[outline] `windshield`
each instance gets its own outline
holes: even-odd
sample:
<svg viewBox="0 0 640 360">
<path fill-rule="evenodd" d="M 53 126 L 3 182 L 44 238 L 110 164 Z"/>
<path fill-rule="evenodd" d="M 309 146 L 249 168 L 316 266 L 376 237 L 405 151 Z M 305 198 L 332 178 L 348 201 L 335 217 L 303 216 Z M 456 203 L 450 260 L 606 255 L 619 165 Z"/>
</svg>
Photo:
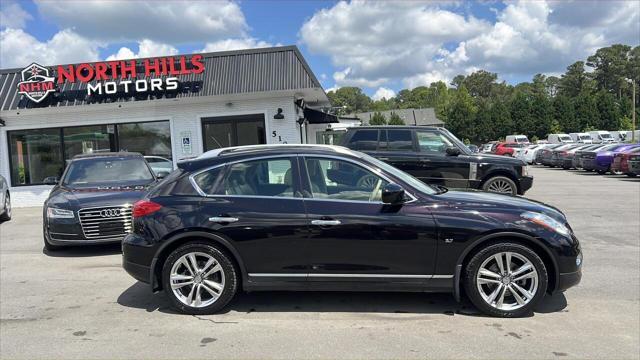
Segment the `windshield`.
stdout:
<svg viewBox="0 0 640 360">
<path fill-rule="evenodd" d="M 621 145 L 617 144 L 614 144 L 612 145 L 608 145 L 597 150 L 600 151 L 608 151 L 613 150 Z"/>
<path fill-rule="evenodd" d="M 579 138 L 581 140 L 589 140 L 592 138 L 588 135 L 580 135 Z"/>
<path fill-rule="evenodd" d="M 112 186 L 116 185 L 129 186 L 147 184 L 155 180 L 143 158 L 94 158 L 92 159 L 84 159 L 72 161 L 63 180 L 63 184 L 70 187 Z"/>
<path fill-rule="evenodd" d="M 363 154 L 362 158 L 378 167 L 384 171 L 394 175 L 414 188 L 419 191 L 426 194 L 434 194 L 438 192 L 437 190 L 417 179 L 409 174 L 398 169 L 384 162 L 374 158 L 366 154 Z"/>
<path fill-rule="evenodd" d="M 517 136 L 516 138 L 516 142 L 521 143 L 528 143 L 529 141 L 527 137 L 525 136 Z"/>
<path fill-rule="evenodd" d="M 571 137 L 567 135 L 562 135 L 558 137 L 560 138 L 560 139 L 564 141 L 572 141 Z"/>
<path fill-rule="evenodd" d="M 612 138 L 612 136 L 608 133 L 602 133 L 600 134 L 601 138 Z"/>
</svg>

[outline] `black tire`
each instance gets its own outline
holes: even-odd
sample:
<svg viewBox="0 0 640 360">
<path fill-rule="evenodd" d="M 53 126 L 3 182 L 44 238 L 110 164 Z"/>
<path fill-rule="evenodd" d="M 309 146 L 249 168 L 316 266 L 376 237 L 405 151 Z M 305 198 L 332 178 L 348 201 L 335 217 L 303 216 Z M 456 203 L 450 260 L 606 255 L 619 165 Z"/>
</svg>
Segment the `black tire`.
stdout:
<svg viewBox="0 0 640 360">
<path fill-rule="evenodd" d="M 8 191 L 5 195 L 5 202 L 4 206 L 5 210 L 1 215 L 0 213 L 0 222 L 3 222 L 11 220 L 11 208 L 10 195 Z"/>
<path fill-rule="evenodd" d="M 175 308 L 184 313 L 194 315 L 212 314 L 221 310 L 231 301 L 237 292 L 238 284 L 238 272 L 229 256 L 211 244 L 207 243 L 188 243 L 181 246 L 170 254 L 163 264 L 162 275 L 163 288 L 165 292 Z M 204 307 L 196 307 L 190 306 L 182 302 L 174 293 L 171 286 L 170 277 L 170 273 L 174 263 L 186 254 L 195 252 L 204 253 L 212 257 L 219 263 L 223 270 L 224 276 L 224 286 L 218 298 L 211 304 Z"/>
<path fill-rule="evenodd" d="M 546 292 L 548 284 L 548 273 L 543 261 L 533 250 L 523 245 L 515 243 L 503 242 L 501 243 L 493 244 L 477 252 L 471 259 L 464 270 L 463 282 L 466 294 L 474 305 L 483 312 L 489 315 L 499 317 L 519 317 L 527 315 L 531 313 L 537 304 L 544 296 Z M 537 289 L 531 300 L 523 306 L 514 310 L 503 310 L 492 306 L 484 300 L 478 289 L 477 280 L 477 274 L 483 262 L 491 257 L 501 252 L 510 252 L 519 254 L 524 257 L 533 264 L 538 276 L 538 284 Z"/>
<path fill-rule="evenodd" d="M 632 178 L 637 176 L 637 174 L 633 173 L 626 173 L 625 175 L 629 176 L 627 177 L 632 177 Z"/>
<path fill-rule="evenodd" d="M 501 193 L 514 196 L 517 195 L 518 188 L 515 182 L 509 178 L 504 176 L 493 176 L 485 181 L 482 186 L 483 191 Z M 510 188 L 510 192 L 502 192 L 491 190 L 496 187 L 503 188 L 497 185 L 501 183 L 506 183 Z"/>
</svg>

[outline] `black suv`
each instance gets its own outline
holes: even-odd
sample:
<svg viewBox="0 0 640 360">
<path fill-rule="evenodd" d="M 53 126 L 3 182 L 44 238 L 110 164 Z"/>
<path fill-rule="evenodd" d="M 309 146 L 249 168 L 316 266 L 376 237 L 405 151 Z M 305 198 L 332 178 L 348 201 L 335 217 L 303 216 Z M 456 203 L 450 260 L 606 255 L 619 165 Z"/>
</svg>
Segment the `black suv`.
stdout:
<svg viewBox="0 0 640 360">
<path fill-rule="evenodd" d="M 354 150 L 364 152 L 388 163 L 412 175 L 425 183 L 455 188 L 471 188 L 500 193 L 523 195 L 532 186 L 533 177 L 528 175 L 526 165 L 522 160 L 495 155 L 472 153 L 462 142 L 446 129 L 429 127 L 390 126 L 372 127 L 349 128 L 343 139 L 342 145 Z"/>
<path fill-rule="evenodd" d="M 564 215 L 554 207 L 522 198 L 490 193 L 436 189 L 393 167 L 368 155 L 341 147 L 292 145 L 267 145 L 213 150 L 183 164 L 133 206 L 134 231 L 123 240 L 123 266 L 134 278 L 150 284 L 153 291 L 164 290 L 176 308 L 191 314 L 211 313 L 222 309 L 239 290 L 306 290 L 450 292 L 459 297 L 462 291 L 484 312 L 498 316 L 518 316 L 529 313 L 546 292 L 561 291 L 580 282 L 582 257 L 579 244 Z"/>
</svg>

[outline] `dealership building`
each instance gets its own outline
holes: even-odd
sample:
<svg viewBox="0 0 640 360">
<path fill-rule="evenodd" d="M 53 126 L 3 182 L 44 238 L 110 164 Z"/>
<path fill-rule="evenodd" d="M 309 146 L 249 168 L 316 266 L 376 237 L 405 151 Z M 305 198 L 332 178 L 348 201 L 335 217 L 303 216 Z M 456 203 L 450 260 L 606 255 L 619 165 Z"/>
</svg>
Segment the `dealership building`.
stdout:
<svg viewBox="0 0 640 360">
<path fill-rule="evenodd" d="M 0 70 L 0 173 L 10 184 L 14 206 L 34 206 L 42 204 L 54 182 L 58 180 L 68 160 L 77 154 L 113 151 L 131 151 L 176 163 L 181 160 L 197 156 L 208 150 L 235 145 L 326 142 L 325 134 L 345 126 L 325 111 L 331 107 L 326 93 L 296 46 L 268 48 L 129 60 L 60 65 L 25 64 L 25 68 Z"/>
</svg>

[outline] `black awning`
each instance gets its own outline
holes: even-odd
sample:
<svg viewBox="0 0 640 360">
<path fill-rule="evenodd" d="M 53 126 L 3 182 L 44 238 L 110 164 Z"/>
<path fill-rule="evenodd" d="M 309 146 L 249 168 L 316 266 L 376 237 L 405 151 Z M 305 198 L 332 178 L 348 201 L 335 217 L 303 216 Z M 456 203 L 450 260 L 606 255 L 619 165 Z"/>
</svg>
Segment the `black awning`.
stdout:
<svg viewBox="0 0 640 360">
<path fill-rule="evenodd" d="M 314 109 L 308 108 L 304 108 L 304 116 L 306 120 L 307 120 L 309 124 L 322 124 L 335 123 L 339 123 L 337 116 L 319 111 Z"/>
<path fill-rule="evenodd" d="M 0 126 L 5 126 L 5 121 L 2 119 L 0 119 Z"/>
</svg>

